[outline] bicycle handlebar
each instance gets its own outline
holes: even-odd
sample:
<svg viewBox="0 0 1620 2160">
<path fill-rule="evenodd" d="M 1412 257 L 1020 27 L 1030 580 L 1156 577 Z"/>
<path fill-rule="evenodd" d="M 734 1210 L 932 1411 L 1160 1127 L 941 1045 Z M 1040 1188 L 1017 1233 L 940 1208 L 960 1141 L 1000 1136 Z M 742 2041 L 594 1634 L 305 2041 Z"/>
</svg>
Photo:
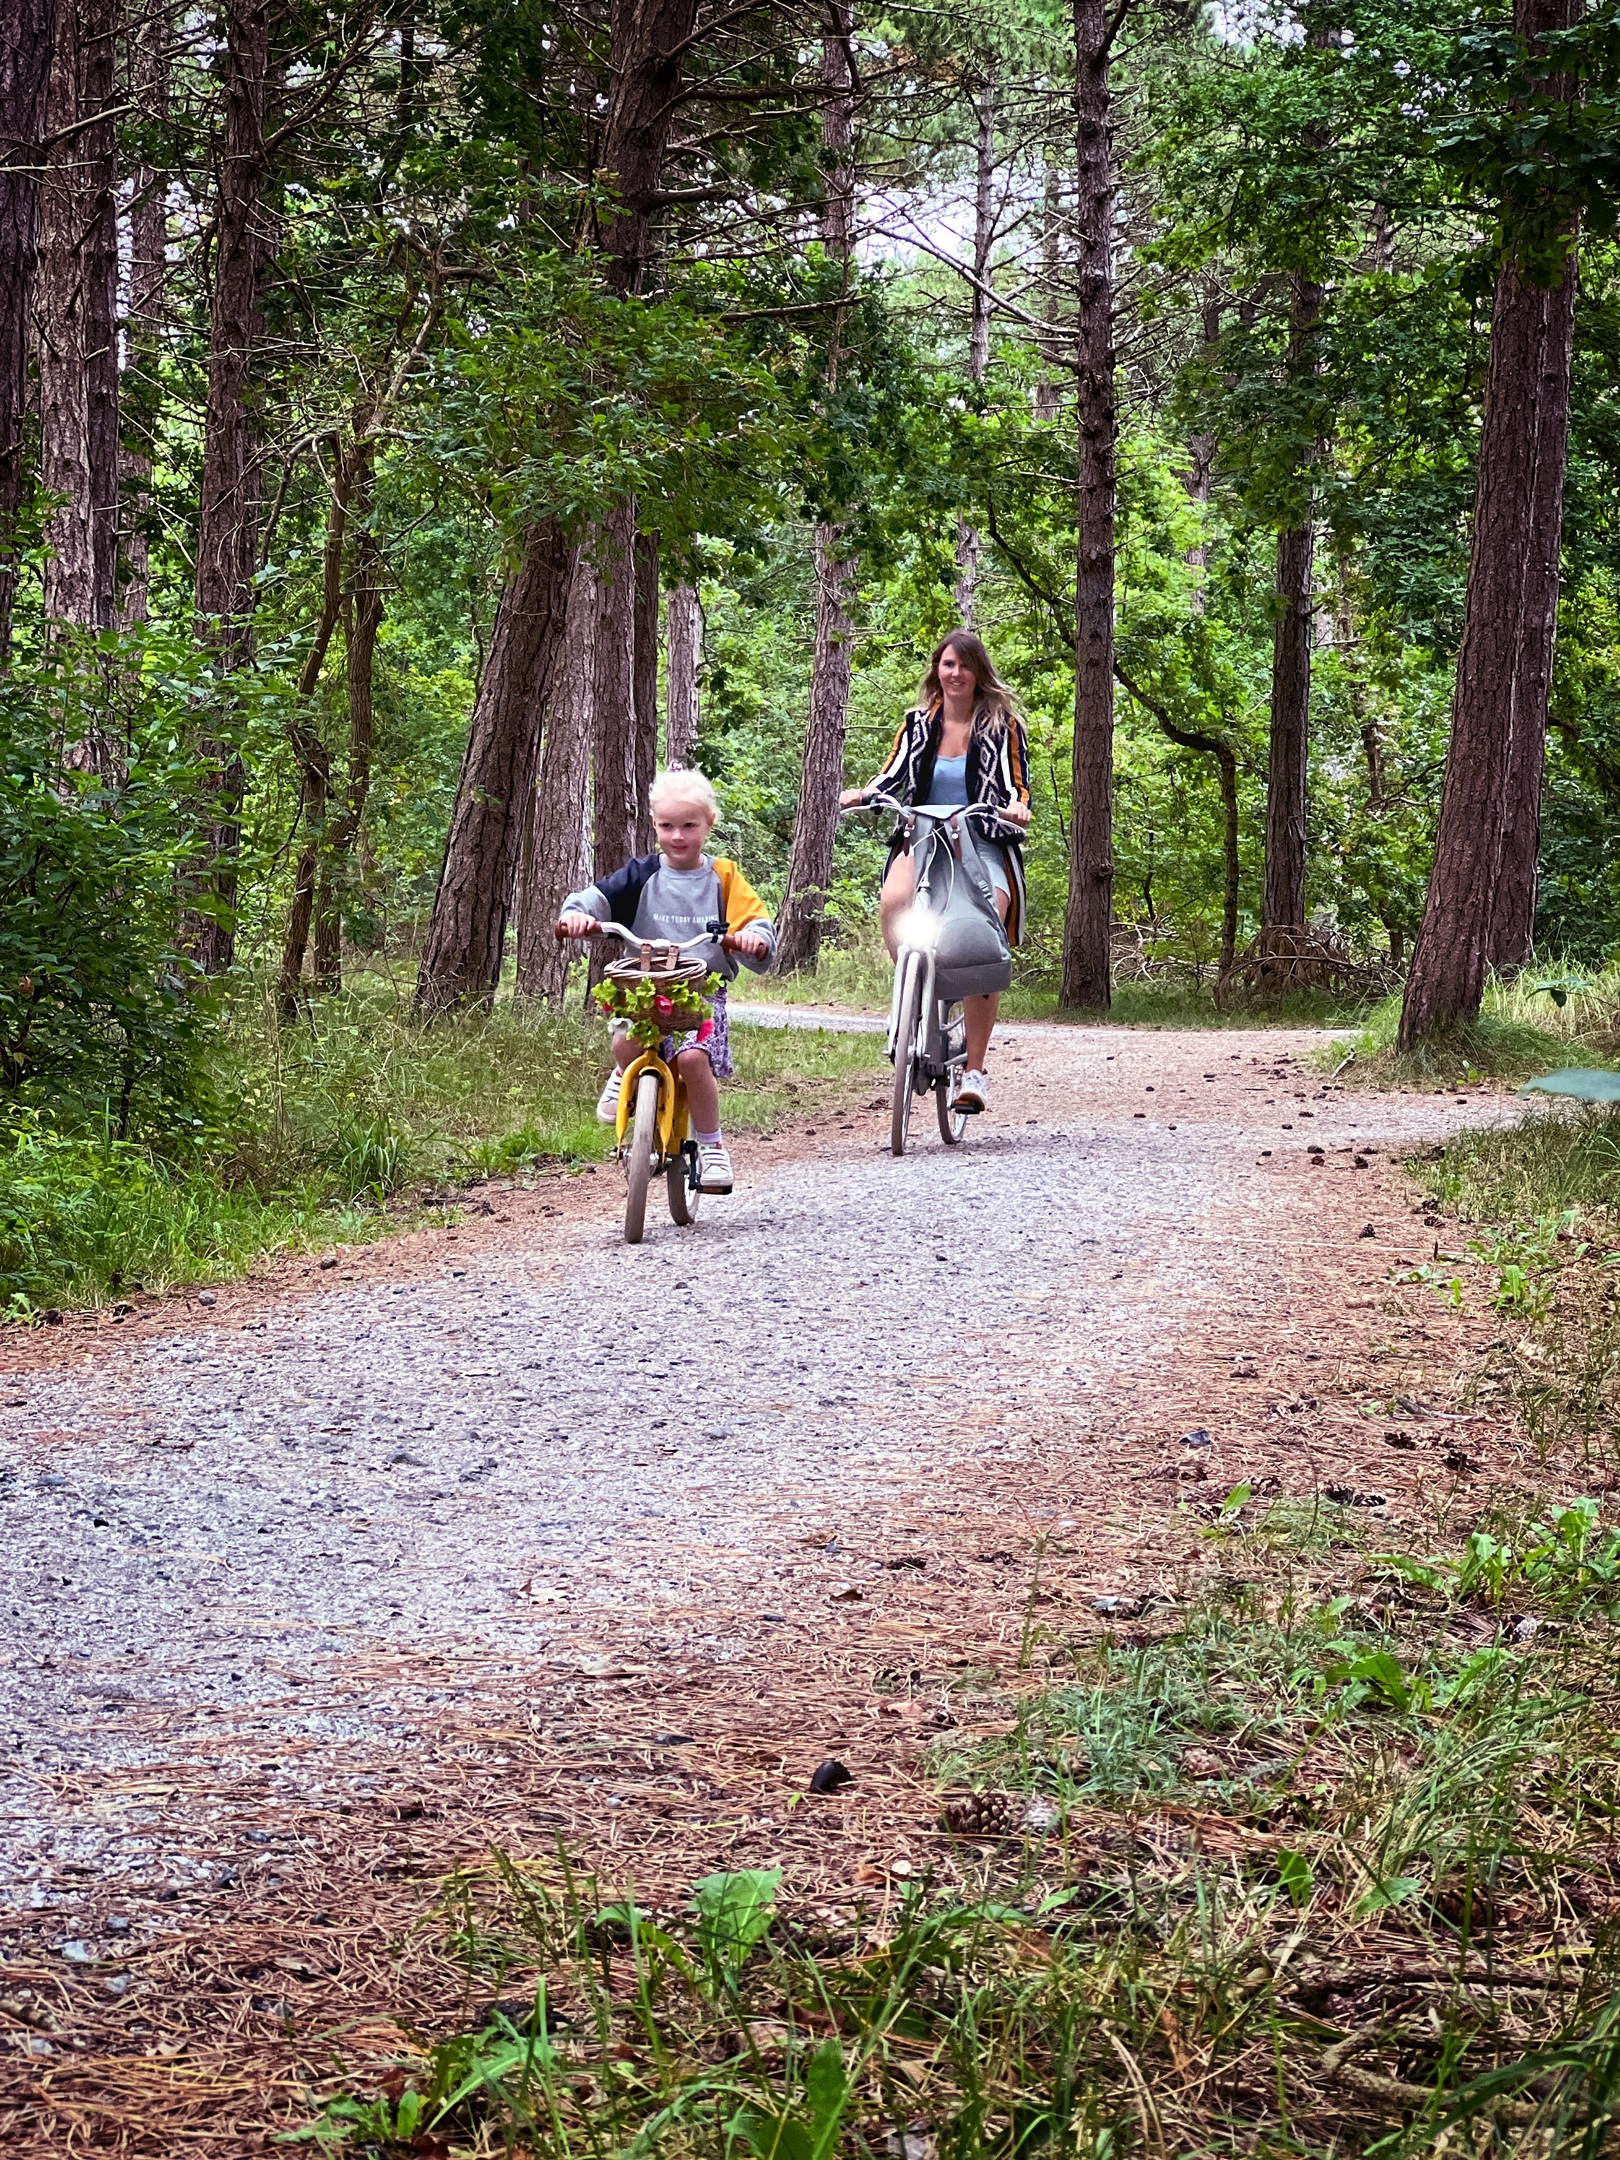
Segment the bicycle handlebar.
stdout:
<svg viewBox="0 0 1620 2160">
<path fill-rule="evenodd" d="M 868 810 L 886 811 L 904 817 L 920 816 L 942 823 L 959 818 L 980 816 L 997 822 L 1003 813 L 991 804 L 977 803 L 937 806 L 905 804 L 886 794 L 875 793 L 864 800 L 841 808 L 839 816 L 847 816 Z"/>
<path fill-rule="evenodd" d="M 643 944 L 670 945 L 668 940 L 648 939 L 616 922 L 593 921 L 588 929 L 575 932 L 566 931 L 560 922 L 554 926 L 554 938 L 560 945 L 573 937 L 590 938 L 605 935 L 617 936 L 627 945 L 639 949 Z M 685 953 L 715 942 L 713 934 L 706 932 L 672 947 L 675 952 Z M 728 932 L 721 935 L 718 941 L 723 952 L 732 953 L 741 949 L 736 936 Z"/>
</svg>

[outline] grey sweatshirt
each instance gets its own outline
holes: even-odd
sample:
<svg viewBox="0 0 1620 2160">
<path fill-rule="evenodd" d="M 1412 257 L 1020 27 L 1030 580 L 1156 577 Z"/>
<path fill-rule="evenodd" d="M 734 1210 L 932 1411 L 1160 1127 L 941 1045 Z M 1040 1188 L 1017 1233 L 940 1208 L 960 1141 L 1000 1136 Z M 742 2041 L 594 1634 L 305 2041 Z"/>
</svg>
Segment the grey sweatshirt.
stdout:
<svg viewBox="0 0 1620 2160">
<path fill-rule="evenodd" d="M 642 888 L 632 928 L 638 937 L 682 943 L 700 934 L 709 922 L 723 918 L 720 881 L 708 857 L 694 869 L 685 871 L 675 869 L 660 855 L 658 867 Z M 762 937 L 767 949 L 760 958 L 722 953 L 716 939 L 696 951 L 726 982 L 735 979 L 739 960 L 757 974 L 769 970 L 777 943 L 774 925 L 766 918 L 747 923 L 748 933 Z M 613 918 L 610 901 L 594 883 L 565 897 L 560 913 L 579 912 L 604 922 Z"/>
</svg>

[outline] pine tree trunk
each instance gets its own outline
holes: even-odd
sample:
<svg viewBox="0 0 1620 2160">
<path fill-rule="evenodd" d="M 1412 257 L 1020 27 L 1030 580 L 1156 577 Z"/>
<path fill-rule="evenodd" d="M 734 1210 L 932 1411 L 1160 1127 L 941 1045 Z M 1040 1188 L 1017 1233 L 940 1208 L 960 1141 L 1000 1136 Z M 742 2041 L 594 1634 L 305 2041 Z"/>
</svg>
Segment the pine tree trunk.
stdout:
<svg viewBox="0 0 1620 2160">
<path fill-rule="evenodd" d="M 92 632 L 109 627 L 113 619 L 116 566 L 118 473 L 118 373 L 116 343 L 117 241 L 113 104 L 116 8 L 112 0 L 58 0 L 46 127 L 52 138 L 42 187 L 37 305 L 42 488 L 62 500 L 46 524 L 43 582 L 46 621 Z"/>
<path fill-rule="evenodd" d="M 326 656 L 345 604 L 343 572 L 351 501 L 369 462 L 368 448 L 339 453 L 332 482 L 324 550 L 321 606 L 295 687 L 290 744 L 300 772 L 299 818 L 306 836 L 296 864 L 277 984 L 277 1006 L 282 1019 L 292 1021 L 299 1014 L 304 962 L 315 902 L 317 870 L 323 842 L 330 794 L 331 758 L 312 706 Z"/>
<path fill-rule="evenodd" d="M 322 852 L 315 918 L 313 977 L 316 989 L 332 994 L 341 988 L 341 941 L 342 907 L 350 863 L 361 829 L 370 785 L 374 728 L 374 659 L 384 614 L 384 568 L 377 544 L 363 515 L 355 530 L 353 583 L 345 631 L 345 667 L 348 714 L 348 752 L 343 811 L 328 827 Z"/>
<path fill-rule="evenodd" d="M 1301 928 L 1306 919 L 1308 752 L 1313 637 L 1315 528 L 1310 509 L 1313 471 L 1319 452 L 1312 450 L 1301 473 L 1307 509 L 1299 522 L 1279 533 L 1276 554 L 1276 618 L 1274 622 L 1262 932 Z M 1321 286 L 1302 276 L 1294 278 L 1290 306 L 1289 372 L 1296 381 L 1315 373 L 1316 332 L 1324 299 Z"/>
<path fill-rule="evenodd" d="M 252 391 L 253 348 L 259 324 L 259 283 L 266 256 L 263 197 L 267 168 L 265 125 L 269 62 L 269 0 L 227 0 L 225 12 L 224 127 L 216 195 L 203 460 L 199 498 L 195 590 L 199 634 L 226 671 L 243 664 L 251 654 L 253 593 L 258 539 L 258 471 Z M 210 796 L 204 818 L 205 856 L 191 882 L 209 903 L 189 911 L 182 934 L 206 974 L 223 973 L 234 958 L 239 818 L 244 779 L 239 753 L 217 735 L 200 743 Z"/>
<path fill-rule="evenodd" d="M 995 239 L 995 109 L 996 69 L 992 59 L 976 98 L 976 158 L 974 274 L 970 308 L 969 379 L 976 387 L 984 384 L 988 366 L 991 320 L 989 284 Z M 956 548 L 958 576 L 952 597 L 958 623 L 970 627 L 974 620 L 982 545 L 980 533 L 965 519 L 959 519 Z"/>
<path fill-rule="evenodd" d="M 594 873 L 598 878 L 621 866 L 634 853 L 638 820 L 635 718 L 635 658 L 636 576 L 635 553 L 636 504 L 633 498 L 617 506 L 594 537 L 600 611 L 596 636 L 593 714 Z"/>
<path fill-rule="evenodd" d="M 7 0 L 0 12 L 0 665 L 8 655 L 18 575 L 15 547 L 16 521 L 24 493 L 24 427 L 27 399 L 27 372 L 38 259 L 40 176 L 54 32 L 55 0 Z"/>
<path fill-rule="evenodd" d="M 584 881 L 594 705 L 598 675 L 596 644 L 602 612 L 597 569 L 584 552 L 580 553 L 568 599 L 562 657 L 548 715 L 538 779 L 531 801 L 518 924 L 517 986 L 518 994 L 561 1002 L 566 986 L 570 952 L 555 941 L 554 931 L 563 898 Z"/>
<path fill-rule="evenodd" d="M 160 341 L 167 273 L 167 174 L 143 163 L 130 176 L 128 304 L 125 322 L 126 359 L 121 400 L 124 445 L 120 463 L 123 499 L 120 520 L 123 579 L 118 595 L 118 620 L 125 629 L 145 622 L 149 611 L 150 485 L 159 403 Z M 173 23 L 167 6 L 151 5 L 143 20 L 127 30 L 129 95 L 141 119 L 150 125 L 163 123 L 168 115 Z"/>
<path fill-rule="evenodd" d="M 551 645 L 542 653 L 522 640 L 493 643 L 478 701 L 482 708 L 487 684 L 491 723 L 482 740 L 470 738 L 417 992 L 418 1009 L 432 1014 L 468 1000 L 489 1002 L 499 977 L 505 924 L 524 847 L 550 818 L 543 804 L 529 828 L 528 790 L 539 761 L 542 790 L 562 771 L 571 792 L 559 811 L 565 822 L 574 800 L 575 753 L 586 757 L 576 785 L 581 807 L 588 780 L 589 734 L 539 758 L 543 697 L 527 701 L 528 733 L 520 742 L 508 737 L 493 715 L 511 717 L 525 705 L 522 682 L 504 683 L 504 670 L 519 661 L 543 687 L 554 672 L 575 607 L 571 549 L 566 572 L 546 614 Z M 613 205 L 594 235 L 607 258 L 607 283 L 622 296 L 638 291 L 646 264 L 666 147 L 679 102 L 686 50 L 696 16 L 696 0 L 614 0 L 610 30 L 609 81 L 597 199 Z M 551 978 L 555 954 L 539 954 L 535 891 L 525 868 L 520 929 L 519 985 L 531 994 Z M 561 538 L 548 525 L 526 535 L 524 557 L 556 557 Z M 492 755 L 498 814 L 486 817 L 483 766 Z M 513 802 L 521 804 L 518 822 L 506 830 Z M 508 611 L 510 587 L 499 612 Z"/>
<path fill-rule="evenodd" d="M 635 836 L 635 852 L 648 853 L 655 844 L 650 796 L 657 769 L 659 728 L 658 699 L 658 622 L 660 583 L 660 547 L 657 533 L 641 532 L 635 539 L 635 611 L 633 650 L 635 758 L 637 818 Z"/>
<path fill-rule="evenodd" d="M 843 528 L 835 521 L 821 521 L 814 534 L 817 602 L 810 702 L 798 804 L 779 925 L 777 964 L 783 972 L 815 969 L 824 929 L 826 900 L 831 880 L 846 740 L 853 637 L 854 562 L 843 553 Z M 849 0 L 830 0 L 823 52 L 825 190 L 821 236 L 829 258 L 841 264 L 847 292 L 853 271 L 854 157 L 854 80 L 848 47 L 853 34 Z M 829 391 L 836 389 L 842 364 L 842 309 L 833 325 L 827 371 Z"/>
<path fill-rule="evenodd" d="M 1111 250 L 1115 192 L 1109 65 L 1109 23 L 1104 0 L 1075 0 L 1077 155 L 1077 405 L 1080 441 L 1076 601 L 1075 713 L 1068 897 L 1064 925 L 1061 1002 L 1071 1008 L 1104 1012 L 1111 1002 L 1112 848 L 1112 748 L 1114 705 L 1114 531 L 1117 428 Z"/>
<path fill-rule="evenodd" d="M 1559 556 L 1571 381 L 1576 270 L 1573 248 L 1560 281 L 1549 290 L 1523 283 L 1511 262 L 1499 272 L 1494 304 L 1466 607 L 1434 863 L 1404 1003 L 1399 1041 L 1403 1050 L 1478 1015 L 1488 968 L 1524 957 L 1533 923 L 1542 769 L 1558 596 Z"/>
<path fill-rule="evenodd" d="M 825 908 L 831 876 L 844 765 L 854 632 L 850 611 L 854 580 L 853 565 L 844 553 L 841 527 L 824 523 L 816 528 L 815 543 L 817 597 L 810 711 L 806 736 L 800 797 L 789 861 L 778 938 L 778 967 L 784 972 L 815 968 L 825 925 Z"/>
<path fill-rule="evenodd" d="M 696 587 L 684 584 L 672 588 L 667 599 L 665 764 L 674 769 L 689 766 L 695 753 L 700 717 L 700 674 L 702 639 L 702 610 Z"/>
<path fill-rule="evenodd" d="M 1308 522 L 1278 535 L 1276 581 L 1278 611 L 1274 628 L 1262 930 L 1303 926 L 1305 919 L 1308 726 L 1311 676 L 1314 527 Z"/>
<path fill-rule="evenodd" d="M 561 641 L 576 552 L 559 525 L 549 521 L 528 531 L 519 567 L 503 592 L 474 707 L 441 875 L 419 971 L 415 1006 L 427 1018 L 463 1005 L 491 1005 L 498 983 L 534 768 L 534 749 Z"/>
<path fill-rule="evenodd" d="M 1559 592 L 1559 563 L 1571 393 L 1577 277 L 1576 234 L 1572 229 L 1562 270 L 1549 287 L 1526 282 L 1511 251 L 1499 269 L 1494 296 L 1466 603 L 1434 861 L 1404 1000 L 1398 1044 L 1404 1052 L 1478 1015 L 1488 969 L 1524 959 L 1533 933 L 1544 753 Z M 1530 44 L 1579 20 L 1582 0 L 1515 0 L 1514 28 Z M 1576 87 L 1568 76 L 1549 79 L 1549 95 L 1572 100 Z"/>
</svg>

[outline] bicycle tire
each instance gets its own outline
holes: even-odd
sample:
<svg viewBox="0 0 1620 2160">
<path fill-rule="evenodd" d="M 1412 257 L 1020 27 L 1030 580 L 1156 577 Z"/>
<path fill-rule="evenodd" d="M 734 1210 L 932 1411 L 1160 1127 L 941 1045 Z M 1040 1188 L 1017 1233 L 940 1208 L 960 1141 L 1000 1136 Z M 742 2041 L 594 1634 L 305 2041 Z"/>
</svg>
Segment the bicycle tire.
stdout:
<svg viewBox="0 0 1620 2160">
<path fill-rule="evenodd" d="M 659 1084 L 656 1072 L 646 1071 L 641 1075 L 637 1089 L 634 1116 L 626 1158 L 627 1189 L 624 1222 L 624 1242 L 634 1245 L 641 1242 L 644 1234 L 646 1204 L 657 1125 Z"/>
<path fill-rule="evenodd" d="M 915 954 L 908 954 L 904 961 L 907 972 L 902 988 L 895 1044 L 890 1146 L 894 1157 L 904 1157 L 916 1077 L 914 1072 L 921 986 L 921 963 Z"/>
<path fill-rule="evenodd" d="M 689 1180 L 690 1157 L 683 1148 L 671 1159 L 666 1168 L 666 1188 L 670 1215 L 677 1226 L 690 1226 L 696 1219 L 700 1197 L 700 1188 Z"/>
<path fill-rule="evenodd" d="M 960 1144 L 967 1128 L 968 1114 L 953 1107 L 965 1068 L 952 1065 L 938 1083 L 936 1091 L 936 1103 L 940 1136 L 946 1146 L 954 1147 Z"/>
</svg>

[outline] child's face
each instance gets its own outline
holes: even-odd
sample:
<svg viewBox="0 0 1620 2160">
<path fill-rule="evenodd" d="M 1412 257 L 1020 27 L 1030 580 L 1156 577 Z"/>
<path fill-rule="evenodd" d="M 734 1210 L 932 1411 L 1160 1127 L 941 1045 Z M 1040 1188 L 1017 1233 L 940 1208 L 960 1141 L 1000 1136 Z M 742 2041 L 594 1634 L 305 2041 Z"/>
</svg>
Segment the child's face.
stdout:
<svg viewBox="0 0 1620 2160">
<path fill-rule="evenodd" d="M 655 834 L 660 851 L 673 867 L 679 869 L 696 868 L 715 821 L 702 805 L 666 798 L 660 802 L 654 813 Z"/>
</svg>

